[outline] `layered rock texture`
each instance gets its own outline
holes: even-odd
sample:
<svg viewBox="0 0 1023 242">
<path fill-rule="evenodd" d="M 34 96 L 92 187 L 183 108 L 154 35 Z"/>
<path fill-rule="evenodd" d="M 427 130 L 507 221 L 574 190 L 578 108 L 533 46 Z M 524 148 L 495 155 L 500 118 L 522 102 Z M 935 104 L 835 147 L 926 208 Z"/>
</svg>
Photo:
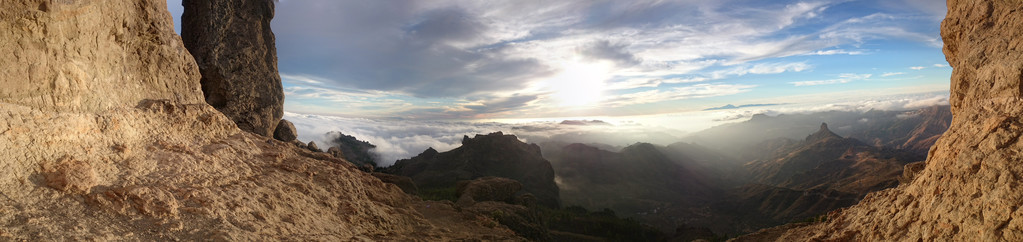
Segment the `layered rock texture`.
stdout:
<svg viewBox="0 0 1023 242">
<path fill-rule="evenodd" d="M 1023 188 L 1020 184 L 1023 171 L 1023 157 L 1020 153 L 1023 143 L 1019 138 L 1023 131 L 1023 40 L 1023 2 L 1003 0 L 982 1 L 976 0 L 948 0 L 948 14 L 941 27 L 946 59 L 954 69 L 951 78 L 951 104 L 954 117 L 949 129 L 931 150 L 925 166 L 910 183 L 869 195 L 859 204 L 841 212 L 833 214 L 826 223 L 814 224 L 784 231 L 766 231 L 744 239 L 791 241 L 803 240 L 914 241 L 1019 241 L 1023 239 Z"/>
<path fill-rule="evenodd" d="M 182 4 L 185 10 L 182 16 L 182 36 L 185 45 L 194 57 L 202 75 L 201 84 L 205 100 L 211 105 L 228 116 L 243 130 L 266 136 L 272 136 L 279 121 L 283 115 L 283 89 L 277 67 L 275 38 L 270 28 L 270 22 L 274 15 L 274 1 L 268 0 L 183 0 Z"/>
<path fill-rule="evenodd" d="M 0 187 L 0 240 L 245 240 L 408 240 L 519 239 L 505 228 L 484 225 L 494 222 L 467 220 L 460 213 L 407 196 L 397 187 L 361 172 L 345 161 L 298 149 L 292 145 L 240 130 L 231 119 L 204 102 L 200 88 L 199 69 L 173 31 L 171 18 L 164 0 L 114 1 L 4 1 L 0 17 L 0 103 Z"/>
</svg>

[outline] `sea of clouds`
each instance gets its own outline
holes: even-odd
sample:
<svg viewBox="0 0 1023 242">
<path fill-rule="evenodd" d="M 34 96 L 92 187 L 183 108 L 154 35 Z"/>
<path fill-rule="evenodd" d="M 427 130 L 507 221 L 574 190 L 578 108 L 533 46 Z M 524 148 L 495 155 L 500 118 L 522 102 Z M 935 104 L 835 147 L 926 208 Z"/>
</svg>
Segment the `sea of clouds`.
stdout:
<svg viewBox="0 0 1023 242">
<path fill-rule="evenodd" d="M 506 134 L 513 134 L 526 143 L 540 143 L 547 142 L 605 144 L 614 147 L 622 147 L 641 142 L 665 145 L 680 141 L 689 132 L 693 132 L 716 125 L 744 121 L 755 114 L 775 115 L 789 113 L 804 113 L 830 111 L 842 111 L 865 112 L 871 110 L 908 110 L 937 105 L 948 105 L 948 93 L 928 93 L 913 95 L 903 95 L 863 100 L 854 100 L 825 104 L 789 104 L 765 107 L 742 108 L 731 110 L 699 111 L 643 117 L 609 118 L 598 121 L 573 120 L 565 121 L 556 119 L 535 121 L 509 122 L 436 121 L 353 118 L 320 115 L 302 114 L 286 112 L 284 118 L 295 123 L 300 141 L 314 141 L 325 150 L 336 136 L 330 132 L 339 132 L 376 145 L 372 151 L 379 157 L 377 163 L 382 166 L 390 166 L 397 160 L 412 157 L 431 147 L 442 152 L 459 147 L 464 136 L 472 137 L 478 134 L 486 134 L 500 131 Z"/>
</svg>

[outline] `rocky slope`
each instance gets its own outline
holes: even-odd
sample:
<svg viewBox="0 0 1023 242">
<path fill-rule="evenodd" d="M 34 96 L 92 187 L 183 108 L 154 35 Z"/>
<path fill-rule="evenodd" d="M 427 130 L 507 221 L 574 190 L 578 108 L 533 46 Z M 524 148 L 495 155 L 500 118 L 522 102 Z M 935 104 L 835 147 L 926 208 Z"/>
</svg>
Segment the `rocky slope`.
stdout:
<svg viewBox="0 0 1023 242">
<path fill-rule="evenodd" d="M 826 124 L 822 124 L 820 129 L 797 144 L 779 149 L 779 155 L 770 158 L 752 161 L 745 165 L 746 172 L 744 177 L 752 178 L 750 182 L 799 190 L 819 189 L 834 190 L 846 193 L 865 195 L 870 192 L 896 186 L 906 164 L 924 159 L 909 152 L 875 147 L 851 138 L 844 138 L 830 131 Z"/>
<path fill-rule="evenodd" d="M 720 233 L 733 231 L 733 224 L 728 221 L 729 217 L 710 210 L 711 204 L 725 196 L 724 191 L 714 184 L 716 180 L 688 168 L 698 166 L 692 159 L 680 154 L 667 155 L 664 151 L 668 147 L 660 147 L 646 143 L 638 143 L 624 148 L 617 152 L 607 151 L 591 146 L 577 143 L 564 146 L 550 158 L 557 174 L 564 204 L 593 210 L 610 209 L 622 216 L 641 221 L 669 234 L 679 228 L 685 226 L 708 228 Z"/>
<path fill-rule="evenodd" d="M 271 137 L 283 115 L 284 92 L 277 68 L 275 37 L 270 28 L 270 22 L 274 15 L 274 5 L 276 1 L 266 0 L 183 0 L 182 4 L 185 10 L 181 20 L 181 28 L 184 45 L 194 57 L 201 73 L 201 86 L 207 102 L 230 118 L 243 130 Z"/>
<path fill-rule="evenodd" d="M 552 208 L 560 208 L 559 188 L 555 182 L 555 175 L 550 163 L 542 155 L 538 145 L 522 143 L 515 135 L 505 135 L 500 132 L 484 135 L 476 135 L 473 139 L 466 136 L 462 140 L 462 146 L 453 150 L 439 153 L 431 148 L 413 158 L 400 160 L 384 171 L 388 173 L 411 177 L 419 188 L 421 193 L 444 190 L 454 188 L 458 181 L 471 180 L 482 177 L 491 176 L 508 178 L 521 182 L 523 186 L 523 191 L 535 195 L 539 204 Z"/>
<path fill-rule="evenodd" d="M 897 188 L 871 194 L 860 203 L 844 211 L 831 215 L 827 222 L 779 231 L 766 231 L 741 239 L 790 241 L 799 240 L 855 240 L 878 241 L 896 240 L 913 241 L 953 240 L 960 241 L 1023 241 L 1023 188 L 1019 186 L 1023 172 L 1020 151 L 1023 145 L 1019 138 L 1023 131 L 1023 88 L 1023 1 L 948 0 L 949 11 L 941 27 L 946 59 L 954 69 L 951 78 L 951 99 L 953 120 L 949 129 L 931 150 L 924 169 L 909 183 Z"/>
<path fill-rule="evenodd" d="M 407 196 L 400 189 L 362 172 L 346 162 L 240 130 L 229 118 L 205 103 L 200 87 L 199 69 L 173 30 L 165 0 L 117 1 L 59 1 L 23 0 L 3 1 L 0 16 L 0 74 L 0 142 L 0 198 L 0 240 L 284 240 L 397 240 L 520 239 L 503 227 L 486 226 L 488 222 L 465 217 L 462 213 Z"/>
</svg>

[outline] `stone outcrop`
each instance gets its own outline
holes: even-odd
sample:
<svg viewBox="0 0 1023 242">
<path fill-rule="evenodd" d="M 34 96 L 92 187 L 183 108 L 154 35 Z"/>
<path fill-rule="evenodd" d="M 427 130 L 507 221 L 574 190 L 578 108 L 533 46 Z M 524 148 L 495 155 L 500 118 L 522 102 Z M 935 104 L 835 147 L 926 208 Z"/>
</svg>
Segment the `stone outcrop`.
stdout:
<svg viewBox="0 0 1023 242">
<path fill-rule="evenodd" d="M 282 119 L 276 126 L 273 135 L 274 138 L 281 141 L 288 142 L 293 141 L 297 139 L 297 132 L 294 126 L 290 121 Z"/>
<path fill-rule="evenodd" d="M 185 10 L 182 16 L 182 36 L 185 46 L 194 57 L 202 75 L 201 82 L 206 102 L 229 117 L 243 130 L 270 137 L 283 114 L 283 89 L 277 66 L 275 38 L 270 28 L 270 22 L 274 15 L 274 0 L 183 0 L 182 4 Z"/>
<path fill-rule="evenodd" d="M 1023 188 L 1020 184 L 1023 171 L 1023 142 L 1019 139 L 1023 131 L 1023 43 L 1023 1 L 949 0 L 947 4 L 949 11 L 941 27 L 946 59 L 953 68 L 951 84 L 952 125 L 931 150 L 925 166 L 910 183 L 869 195 L 859 204 L 841 212 L 831 215 L 827 222 L 791 229 L 782 233 L 763 233 L 778 235 L 747 238 L 756 240 L 775 239 L 782 241 L 827 240 L 886 241 L 890 240 L 923 241 L 1023 241 Z"/>
<path fill-rule="evenodd" d="M 518 238 L 505 229 L 457 219 L 437 220 L 432 215 L 444 213 L 359 170 L 347 162 L 299 149 L 289 144 L 240 130 L 233 121 L 203 101 L 198 68 L 172 29 L 172 20 L 164 0 L 112 1 L 74 1 L 24 0 L 3 2 L 0 21 L 0 111 L 0 241 L 103 240 L 237 240 L 248 241 L 275 240 L 470 240 L 474 239 L 505 240 Z"/>
<path fill-rule="evenodd" d="M 399 160 L 393 166 L 386 168 L 385 172 L 410 177 L 414 180 L 421 191 L 429 190 L 455 188 L 457 182 L 491 176 L 507 178 L 521 182 L 524 192 L 531 193 L 536 196 L 538 204 L 553 208 L 560 207 L 559 189 L 554 180 L 555 174 L 550 162 L 542 156 L 539 145 L 522 143 L 515 135 L 506 135 L 500 132 L 485 135 L 477 135 L 473 138 L 464 135 L 461 147 L 445 152 L 439 153 L 431 148 L 410 159 Z"/>
<path fill-rule="evenodd" d="M 322 151 L 314 141 L 310 141 L 306 146 L 307 149 L 314 152 L 322 152 Z"/>
</svg>

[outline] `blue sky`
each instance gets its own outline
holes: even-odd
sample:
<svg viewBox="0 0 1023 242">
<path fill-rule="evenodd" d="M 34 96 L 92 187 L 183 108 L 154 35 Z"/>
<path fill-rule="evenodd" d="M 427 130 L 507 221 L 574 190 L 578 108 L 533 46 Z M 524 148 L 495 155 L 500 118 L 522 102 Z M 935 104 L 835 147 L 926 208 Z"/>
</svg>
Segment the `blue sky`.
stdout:
<svg viewBox="0 0 1023 242">
<path fill-rule="evenodd" d="M 585 117 L 663 117 L 731 104 L 782 104 L 810 109 L 860 100 L 882 100 L 903 96 L 932 100 L 934 96 L 918 94 L 948 92 L 950 69 L 942 56 L 939 26 L 945 12 L 944 0 L 842 1 L 604 1 L 582 0 L 551 1 L 389 0 L 280 0 L 272 27 L 277 39 L 279 66 L 286 93 L 286 112 L 364 118 L 393 118 L 409 120 L 486 120 Z M 174 18 L 181 16 L 180 0 L 167 1 Z M 920 103 L 910 99 L 903 104 Z"/>
</svg>

